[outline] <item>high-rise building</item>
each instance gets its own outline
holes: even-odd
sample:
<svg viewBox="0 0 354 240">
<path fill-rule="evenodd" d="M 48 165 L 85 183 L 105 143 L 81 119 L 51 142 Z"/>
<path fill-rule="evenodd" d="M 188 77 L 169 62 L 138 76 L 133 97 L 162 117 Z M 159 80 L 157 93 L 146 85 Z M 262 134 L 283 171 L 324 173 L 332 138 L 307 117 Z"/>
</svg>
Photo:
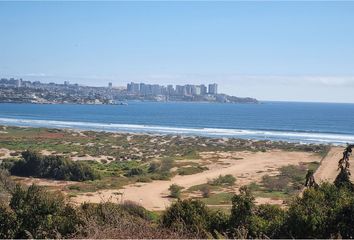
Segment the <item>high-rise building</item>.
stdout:
<svg viewBox="0 0 354 240">
<path fill-rule="evenodd" d="M 140 94 L 145 95 L 147 95 L 147 85 L 144 83 L 140 83 L 140 87 L 139 91 L 140 89 Z"/>
<path fill-rule="evenodd" d="M 209 84 L 208 88 L 209 86 L 208 93 L 213 95 L 217 95 L 217 84 L 215 83 L 213 84 Z"/>
<path fill-rule="evenodd" d="M 112 82 L 109 82 L 108 84 L 108 88 L 110 88 L 111 90 L 112 86 Z"/>
<path fill-rule="evenodd" d="M 184 94 L 188 95 L 192 95 L 194 91 L 193 87 L 195 86 L 187 84 L 186 86 L 185 84 L 185 87 L 186 91 L 185 89 L 186 93 Z"/>
<path fill-rule="evenodd" d="M 167 91 L 168 95 L 174 95 L 174 89 L 173 85 L 168 85 L 167 87 Z"/>
<path fill-rule="evenodd" d="M 140 89 L 140 85 L 136 83 L 132 82 L 129 84 L 128 82 L 127 86 L 127 90 L 129 93 L 133 93 L 138 94 Z"/>
<path fill-rule="evenodd" d="M 16 82 L 16 87 L 18 87 L 18 88 L 22 86 L 22 79 L 17 79 Z"/>
<path fill-rule="evenodd" d="M 202 86 L 198 85 L 194 87 L 194 91 L 195 90 L 193 95 L 201 95 L 201 87 Z"/>
<path fill-rule="evenodd" d="M 182 96 L 186 94 L 186 90 L 185 86 L 177 85 L 176 86 L 176 94 L 180 96 Z"/>
<path fill-rule="evenodd" d="M 201 91 L 201 95 L 203 95 L 207 94 L 207 88 L 203 83 L 201 86 L 200 84 Z"/>
<path fill-rule="evenodd" d="M 152 85 L 152 94 L 155 95 L 161 95 L 162 93 L 162 87 L 159 85 L 156 84 Z"/>
</svg>

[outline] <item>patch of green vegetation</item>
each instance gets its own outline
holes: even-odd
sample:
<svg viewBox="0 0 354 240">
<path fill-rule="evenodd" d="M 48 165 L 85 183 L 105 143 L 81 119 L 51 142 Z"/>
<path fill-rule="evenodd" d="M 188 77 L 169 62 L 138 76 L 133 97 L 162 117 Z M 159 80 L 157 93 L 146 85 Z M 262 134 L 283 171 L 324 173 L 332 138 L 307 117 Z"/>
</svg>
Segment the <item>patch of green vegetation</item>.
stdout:
<svg viewBox="0 0 354 240">
<path fill-rule="evenodd" d="M 248 185 L 249 189 L 253 191 L 256 196 L 277 199 L 283 199 L 287 200 L 293 196 L 297 195 L 299 191 L 303 188 L 304 180 L 308 169 L 315 170 L 318 168 L 319 164 L 318 162 L 313 162 L 309 163 L 296 165 L 290 165 L 279 168 L 280 173 L 275 176 L 271 176 L 267 175 L 263 176 L 260 184 L 252 183 Z"/>
<path fill-rule="evenodd" d="M 140 176 L 139 179 L 138 177 L 136 181 L 138 182 L 142 182 L 145 183 L 152 182 L 152 179 L 150 177 L 146 176 Z"/>
<path fill-rule="evenodd" d="M 94 192 L 106 189 L 120 189 L 124 186 L 134 182 L 134 180 L 124 177 L 106 177 L 99 180 L 81 182 L 74 185 L 70 185 L 66 187 L 66 191 L 75 193 L 79 193 Z"/>
<path fill-rule="evenodd" d="M 189 192 L 201 191 L 204 188 L 202 187 L 209 186 L 212 191 L 216 191 L 221 189 L 220 188 L 219 186 L 211 185 L 207 184 L 209 183 L 204 183 L 206 184 L 195 185 L 187 189 L 186 191 Z"/>
<path fill-rule="evenodd" d="M 182 167 L 177 170 L 178 174 L 181 175 L 190 175 L 202 172 L 206 170 L 208 170 L 208 168 L 203 166 L 191 166 L 189 167 Z"/>
<path fill-rule="evenodd" d="M 109 177 L 114 176 L 126 175 L 132 169 L 137 168 L 141 166 L 141 162 L 137 161 L 127 161 L 123 162 L 117 161 L 113 161 L 109 163 L 105 164 L 100 163 L 96 161 L 80 161 L 82 162 L 86 162 L 96 170 L 103 176 Z"/>
<path fill-rule="evenodd" d="M 208 182 L 210 184 L 208 185 L 223 186 L 231 186 L 235 184 L 236 178 L 230 174 L 226 174 L 228 175 L 220 175 L 216 178 Z"/>
<path fill-rule="evenodd" d="M 74 162 L 61 156 L 44 156 L 35 151 L 31 151 L 27 150 L 27 151 L 22 152 L 22 158 L 19 160 L 14 162 L 10 169 L 11 174 L 19 176 L 31 177 L 48 178 L 59 180 L 84 181 L 100 179 L 100 175 L 93 170 L 90 166 L 84 163 L 80 162 Z"/>
<path fill-rule="evenodd" d="M 181 194 L 181 189 L 182 191 L 183 187 L 176 184 L 171 184 L 173 185 L 170 185 L 169 189 L 170 193 L 170 197 L 175 198 L 180 198 Z"/>
<path fill-rule="evenodd" d="M 231 204 L 231 200 L 234 195 L 234 193 L 222 192 L 223 193 L 218 193 L 212 194 L 207 198 L 199 199 L 203 202 L 208 205 L 226 205 Z"/>
</svg>

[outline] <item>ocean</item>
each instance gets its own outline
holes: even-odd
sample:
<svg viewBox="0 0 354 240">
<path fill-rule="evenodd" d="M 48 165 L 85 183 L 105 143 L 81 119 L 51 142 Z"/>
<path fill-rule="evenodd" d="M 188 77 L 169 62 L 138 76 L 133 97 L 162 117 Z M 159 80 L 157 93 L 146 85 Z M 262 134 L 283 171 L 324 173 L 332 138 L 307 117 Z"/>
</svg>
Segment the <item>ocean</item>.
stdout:
<svg viewBox="0 0 354 240">
<path fill-rule="evenodd" d="M 272 102 L 264 102 L 260 104 L 218 104 L 214 103 L 152 102 L 129 102 L 128 105 L 50 105 L 28 104 L 0 104 L 0 125 L 60 128 L 101 131 L 118 132 L 194 135 L 212 137 L 228 137 L 310 143 L 323 143 L 342 144 L 354 142 L 354 104 L 318 103 Z"/>
</svg>

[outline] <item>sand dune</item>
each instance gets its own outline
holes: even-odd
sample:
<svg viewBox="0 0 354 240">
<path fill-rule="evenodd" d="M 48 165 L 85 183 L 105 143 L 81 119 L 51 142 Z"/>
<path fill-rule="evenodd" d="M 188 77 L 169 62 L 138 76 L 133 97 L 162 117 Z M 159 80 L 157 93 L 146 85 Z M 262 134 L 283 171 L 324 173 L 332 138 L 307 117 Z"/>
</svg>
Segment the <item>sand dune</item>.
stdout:
<svg viewBox="0 0 354 240">
<path fill-rule="evenodd" d="M 149 183 L 142 183 L 129 185 L 121 190 L 105 190 L 87 195 L 79 195 L 72 200 L 79 203 L 88 202 L 115 201 L 130 200 L 139 203 L 146 208 L 152 210 L 163 210 L 171 204 L 171 200 L 168 196 L 169 192 L 168 189 L 171 184 L 177 184 L 186 188 L 196 185 L 205 183 L 210 179 L 218 177 L 219 175 L 232 174 L 237 178 L 235 189 L 236 193 L 239 187 L 254 182 L 258 182 L 266 174 L 276 174 L 279 168 L 291 164 L 297 164 L 301 162 L 321 161 L 320 157 L 311 153 L 299 152 L 288 152 L 276 150 L 266 152 L 233 152 L 219 153 L 218 163 L 212 163 L 208 165 L 209 170 L 196 174 L 184 176 L 177 175 L 169 181 L 156 181 Z M 265 203 L 264 198 L 260 202 Z M 121 195 L 117 195 L 118 191 Z"/>
</svg>

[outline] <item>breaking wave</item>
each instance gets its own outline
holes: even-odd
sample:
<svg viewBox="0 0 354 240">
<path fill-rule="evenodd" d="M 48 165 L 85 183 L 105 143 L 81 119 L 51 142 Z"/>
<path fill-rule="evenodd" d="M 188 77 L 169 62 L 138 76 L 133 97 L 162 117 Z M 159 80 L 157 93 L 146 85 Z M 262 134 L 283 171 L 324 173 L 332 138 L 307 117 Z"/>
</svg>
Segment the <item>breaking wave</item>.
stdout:
<svg viewBox="0 0 354 240">
<path fill-rule="evenodd" d="M 0 125 L 31 127 L 66 128 L 80 130 L 90 130 L 97 131 L 118 132 L 144 133 L 167 134 L 190 135 L 213 137 L 231 137 L 249 139 L 255 139 L 270 140 L 283 141 L 307 143 L 321 143 L 344 144 L 348 142 L 354 142 L 354 135 L 330 133 L 313 132 L 289 131 L 261 130 L 230 129 L 220 128 L 195 128 L 177 127 L 157 126 L 149 125 L 127 124 L 106 123 L 88 122 L 59 121 L 55 120 L 42 120 L 26 119 L 4 118 L 0 118 Z"/>
</svg>

